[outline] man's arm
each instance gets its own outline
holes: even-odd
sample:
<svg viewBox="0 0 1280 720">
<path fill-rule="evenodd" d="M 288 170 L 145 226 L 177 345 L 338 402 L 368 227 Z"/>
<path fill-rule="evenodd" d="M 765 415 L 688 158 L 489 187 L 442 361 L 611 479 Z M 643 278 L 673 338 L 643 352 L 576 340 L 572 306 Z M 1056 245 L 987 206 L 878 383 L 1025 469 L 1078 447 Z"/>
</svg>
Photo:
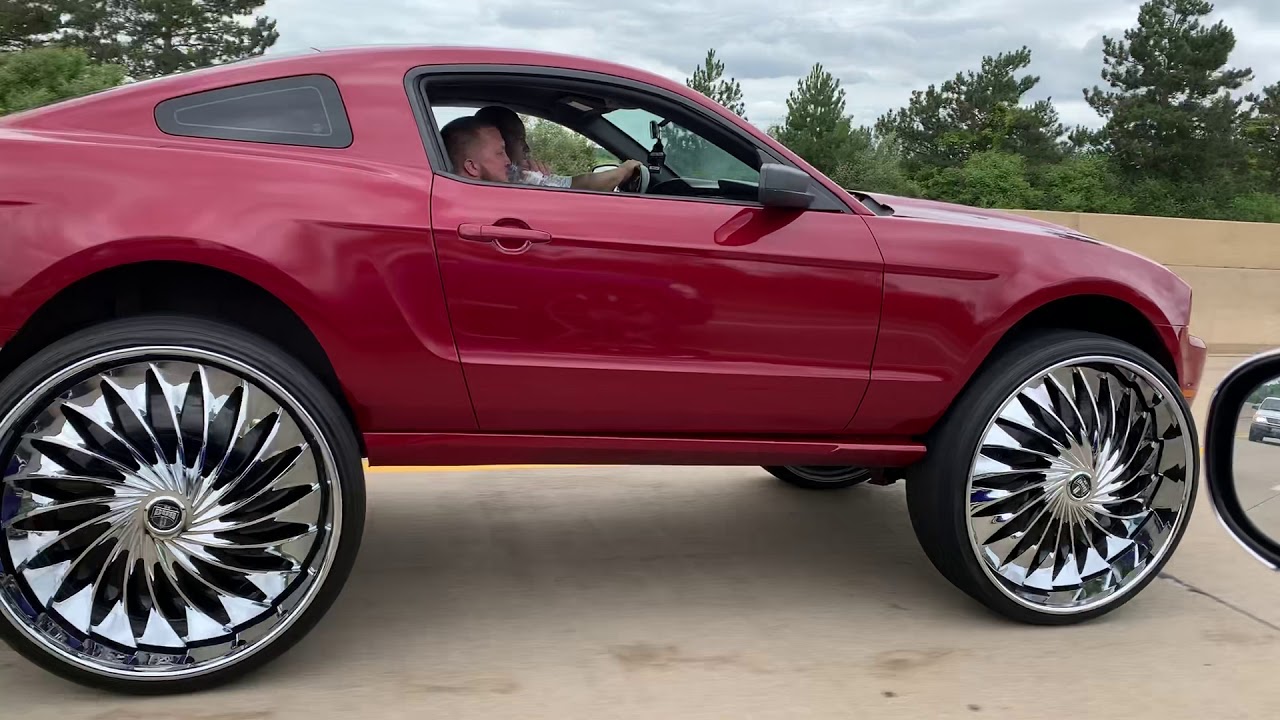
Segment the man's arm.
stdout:
<svg viewBox="0 0 1280 720">
<path fill-rule="evenodd" d="M 637 172 L 641 164 L 634 160 L 627 160 L 620 166 L 612 170 L 596 173 L 586 173 L 572 177 L 571 188 L 578 189 L 611 192 Z"/>
</svg>

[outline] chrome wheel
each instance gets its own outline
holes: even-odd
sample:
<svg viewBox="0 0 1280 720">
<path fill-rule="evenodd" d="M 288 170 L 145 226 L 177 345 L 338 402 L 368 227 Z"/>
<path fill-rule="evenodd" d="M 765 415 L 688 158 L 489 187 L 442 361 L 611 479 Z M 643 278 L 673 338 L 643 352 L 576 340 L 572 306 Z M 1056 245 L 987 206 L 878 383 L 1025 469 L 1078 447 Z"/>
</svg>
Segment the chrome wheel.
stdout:
<svg viewBox="0 0 1280 720">
<path fill-rule="evenodd" d="M 1032 378 L 1006 399 L 984 431 L 969 472 L 967 510 L 969 538 L 983 571 L 1001 592 L 1018 603 L 1041 612 L 1064 614 L 1081 613 L 1114 601 L 1138 585 L 1161 562 L 1185 523 L 1194 488 L 1195 441 L 1183 400 L 1139 364 L 1117 357 L 1091 356 L 1060 363 Z"/>
<path fill-rule="evenodd" d="M 343 512 L 332 452 L 306 410 L 278 384 L 248 366 L 212 352 L 181 347 L 148 347 L 105 353 L 80 362 L 40 384 L 0 423 L 7 467 L 0 490 L 0 610 L 18 630 L 75 667 L 101 675 L 138 680 L 166 680 L 207 674 L 254 654 L 286 630 L 306 610 L 333 562 Z"/>
</svg>

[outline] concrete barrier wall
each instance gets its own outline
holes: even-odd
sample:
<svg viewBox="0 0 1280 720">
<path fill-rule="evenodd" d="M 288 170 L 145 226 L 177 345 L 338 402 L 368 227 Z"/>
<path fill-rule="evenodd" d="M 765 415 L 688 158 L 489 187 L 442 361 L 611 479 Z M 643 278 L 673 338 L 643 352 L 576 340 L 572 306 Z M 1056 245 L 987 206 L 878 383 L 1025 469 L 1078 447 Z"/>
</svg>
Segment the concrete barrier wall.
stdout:
<svg viewBox="0 0 1280 720">
<path fill-rule="evenodd" d="M 1273 224 L 1037 211 L 1012 211 L 1069 227 L 1098 239 L 1142 254 L 1173 269 L 1193 287 L 1193 332 L 1205 340 L 1213 355 L 1246 355 L 1280 346 L 1280 224 Z"/>
</svg>

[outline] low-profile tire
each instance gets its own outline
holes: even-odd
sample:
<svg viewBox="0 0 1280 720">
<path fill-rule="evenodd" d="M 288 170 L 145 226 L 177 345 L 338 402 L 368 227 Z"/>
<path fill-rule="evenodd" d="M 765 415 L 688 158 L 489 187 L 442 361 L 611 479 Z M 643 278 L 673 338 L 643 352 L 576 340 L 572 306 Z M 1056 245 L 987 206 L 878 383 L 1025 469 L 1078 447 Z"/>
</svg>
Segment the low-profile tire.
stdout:
<svg viewBox="0 0 1280 720">
<path fill-rule="evenodd" d="M 0 636 L 26 658 L 67 680 L 120 692 L 151 694 L 195 691 L 224 683 L 264 665 L 299 641 L 330 607 L 350 573 L 363 532 L 365 495 L 361 456 L 355 433 L 338 402 L 306 367 L 269 341 L 225 324 L 187 316 L 143 316 L 104 323 L 57 341 L 22 364 L 0 383 L 0 451 L 4 469 L 0 492 Z"/>
<path fill-rule="evenodd" d="M 1171 374 L 1148 354 L 1114 338 L 1074 331 L 1042 332 L 1007 347 L 976 376 L 931 434 L 927 457 L 908 474 L 907 497 L 912 524 L 927 556 L 947 579 L 987 607 L 1014 620 L 1033 624 L 1062 625 L 1094 619 L 1123 605 L 1156 577 L 1181 540 L 1196 497 L 1199 462 L 1197 433 L 1186 402 Z"/>
<path fill-rule="evenodd" d="M 872 476 L 872 471 L 866 468 L 847 466 L 764 466 L 764 469 L 777 478 L 791 485 L 801 488 L 813 490 L 829 490 L 846 488 L 866 483 Z"/>
</svg>

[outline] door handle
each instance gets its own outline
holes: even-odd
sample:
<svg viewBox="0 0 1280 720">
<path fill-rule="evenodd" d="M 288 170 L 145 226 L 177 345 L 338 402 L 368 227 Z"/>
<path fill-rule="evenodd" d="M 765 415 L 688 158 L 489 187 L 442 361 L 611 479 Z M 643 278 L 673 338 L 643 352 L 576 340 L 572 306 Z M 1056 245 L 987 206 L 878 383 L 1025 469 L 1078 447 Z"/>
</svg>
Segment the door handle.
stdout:
<svg viewBox="0 0 1280 720">
<path fill-rule="evenodd" d="M 546 243 L 551 241 L 552 237 L 550 233 L 527 228 L 497 225 L 483 225 L 472 223 L 465 223 L 458 226 L 458 234 L 460 238 L 471 241 L 482 242 L 494 242 L 500 249 L 511 251 L 515 249 L 512 245 L 520 246 L 520 250 L 527 249 L 528 245 L 535 243 Z"/>
</svg>

